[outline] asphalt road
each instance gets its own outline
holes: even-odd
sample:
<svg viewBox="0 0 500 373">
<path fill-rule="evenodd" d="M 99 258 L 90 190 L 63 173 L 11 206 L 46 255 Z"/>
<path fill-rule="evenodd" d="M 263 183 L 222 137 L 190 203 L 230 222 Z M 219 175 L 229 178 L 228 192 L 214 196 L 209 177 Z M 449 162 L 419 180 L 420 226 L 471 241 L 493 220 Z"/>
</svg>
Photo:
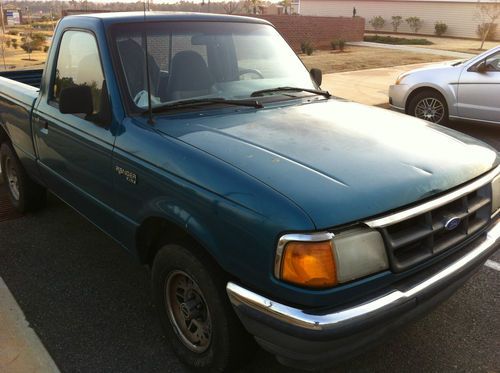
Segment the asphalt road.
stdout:
<svg viewBox="0 0 500 373">
<path fill-rule="evenodd" d="M 174 356 L 164 338 L 151 301 L 148 270 L 140 266 L 120 247 L 79 215 L 52 196 L 47 209 L 39 213 L 0 223 L 0 274 L 17 300 L 29 321 L 62 372 L 188 372 Z M 352 360 L 339 365 L 329 372 L 500 372 L 500 272 L 484 266 L 472 279 L 451 298 L 425 317 L 406 327 L 383 344 Z M 241 372 L 294 372 L 279 365 L 272 356 L 260 350 L 248 367 Z M 494 127 L 473 126 L 459 123 L 454 128 L 468 131 L 500 149 L 500 132 Z M 496 252 L 491 259 L 500 262 L 500 252 Z"/>
</svg>

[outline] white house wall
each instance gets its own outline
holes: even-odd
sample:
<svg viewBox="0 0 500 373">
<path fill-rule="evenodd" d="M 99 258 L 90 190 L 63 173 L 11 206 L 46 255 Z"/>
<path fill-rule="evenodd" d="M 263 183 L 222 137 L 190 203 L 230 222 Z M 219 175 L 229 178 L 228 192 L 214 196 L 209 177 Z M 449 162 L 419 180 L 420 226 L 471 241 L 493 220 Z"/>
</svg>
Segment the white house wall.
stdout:
<svg viewBox="0 0 500 373">
<path fill-rule="evenodd" d="M 347 17 L 352 16 L 353 7 L 356 7 L 357 15 L 366 18 L 366 30 L 374 30 L 369 23 L 370 19 L 376 16 L 381 16 L 387 21 L 382 31 L 392 31 L 391 17 L 399 15 L 405 18 L 413 16 L 420 17 L 424 22 L 419 34 L 434 34 L 434 26 L 437 21 L 442 21 L 448 25 L 447 36 L 476 38 L 477 27 L 480 22 L 477 17 L 477 10 L 476 3 L 467 3 L 416 1 L 411 2 L 405 1 L 363 1 L 327 0 L 300 0 L 300 14 L 304 15 L 327 16 L 342 16 Z M 401 32 L 411 32 L 404 19 L 397 31 Z M 497 30 L 500 34 L 500 25 Z M 499 40 L 500 35 L 496 35 Z"/>
</svg>

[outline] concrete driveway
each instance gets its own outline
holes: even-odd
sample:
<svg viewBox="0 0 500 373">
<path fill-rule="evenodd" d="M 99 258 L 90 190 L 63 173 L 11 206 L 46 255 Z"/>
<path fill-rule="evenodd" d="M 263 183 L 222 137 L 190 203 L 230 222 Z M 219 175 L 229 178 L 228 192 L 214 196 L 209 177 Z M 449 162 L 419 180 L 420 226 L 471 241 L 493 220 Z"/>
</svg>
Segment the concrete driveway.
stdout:
<svg viewBox="0 0 500 373">
<path fill-rule="evenodd" d="M 326 74 L 323 77 L 323 81 L 322 88 L 327 90 L 334 95 L 339 97 L 369 105 L 373 105 L 380 106 L 388 104 L 388 87 L 395 82 L 398 75 L 404 72 L 436 63 L 427 63 L 425 64 L 417 64 L 383 68 L 371 69 L 347 72 Z"/>
</svg>

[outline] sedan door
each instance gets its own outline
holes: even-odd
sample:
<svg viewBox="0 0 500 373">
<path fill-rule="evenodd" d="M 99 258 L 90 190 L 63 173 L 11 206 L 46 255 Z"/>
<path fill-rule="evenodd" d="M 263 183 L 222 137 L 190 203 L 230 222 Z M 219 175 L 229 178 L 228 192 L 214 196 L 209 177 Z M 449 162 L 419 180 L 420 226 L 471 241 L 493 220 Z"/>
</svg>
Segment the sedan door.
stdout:
<svg viewBox="0 0 500 373">
<path fill-rule="evenodd" d="M 460 78 L 458 90 L 458 113 L 460 117 L 470 119 L 500 123 L 500 51 L 496 51 L 486 57 L 463 71 Z"/>
</svg>

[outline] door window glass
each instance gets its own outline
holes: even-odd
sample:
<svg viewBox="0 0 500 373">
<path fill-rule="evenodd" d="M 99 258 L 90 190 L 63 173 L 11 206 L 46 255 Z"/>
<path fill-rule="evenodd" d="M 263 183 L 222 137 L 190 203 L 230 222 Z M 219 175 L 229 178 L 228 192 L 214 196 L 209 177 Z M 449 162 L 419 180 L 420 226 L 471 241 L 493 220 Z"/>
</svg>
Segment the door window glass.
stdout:
<svg viewBox="0 0 500 373">
<path fill-rule="evenodd" d="M 91 90 L 93 102 L 94 116 L 101 110 L 102 103 L 101 99 L 104 82 L 104 78 L 100 62 L 97 44 L 93 35 L 89 33 L 80 31 L 68 31 L 64 33 L 60 46 L 56 69 L 51 101 L 57 104 L 62 90 L 68 87 L 79 85 L 89 86 Z M 87 116 L 88 119 L 93 116 Z"/>
<path fill-rule="evenodd" d="M 486 65 L 487 71 L 496 71 L 496 72 L 500 71 L 500 52 L 498 52 L 494 54 L 487 57 L 486 61 Z"/>
</svg>

